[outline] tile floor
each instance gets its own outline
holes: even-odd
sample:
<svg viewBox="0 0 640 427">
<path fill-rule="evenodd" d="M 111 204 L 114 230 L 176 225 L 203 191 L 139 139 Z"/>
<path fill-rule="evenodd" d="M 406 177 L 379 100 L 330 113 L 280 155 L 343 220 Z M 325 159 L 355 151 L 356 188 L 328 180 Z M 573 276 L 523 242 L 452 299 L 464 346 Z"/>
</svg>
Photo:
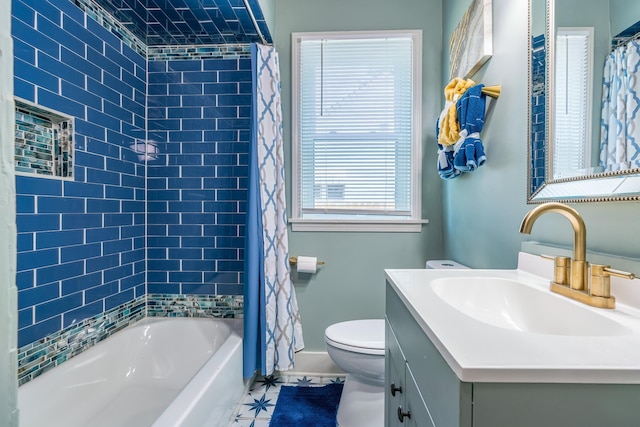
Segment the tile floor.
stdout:
<svg viewBox="0 0 640 427">
<path fill-rule="evenodd" d="M 265 377 L 260 376 L 256 379 L 243 399 L 236 410 L 236 417 L 229 427 L 268 427 L 280 391 L 280 387 L 284 385 L 290 386 L 307 387 L 320 386 L 332 383 L 344 383 L 345 375 L 329 374 L 316 374 L 313 376 L 289 374 L 275 374 Z"/>
</svg>

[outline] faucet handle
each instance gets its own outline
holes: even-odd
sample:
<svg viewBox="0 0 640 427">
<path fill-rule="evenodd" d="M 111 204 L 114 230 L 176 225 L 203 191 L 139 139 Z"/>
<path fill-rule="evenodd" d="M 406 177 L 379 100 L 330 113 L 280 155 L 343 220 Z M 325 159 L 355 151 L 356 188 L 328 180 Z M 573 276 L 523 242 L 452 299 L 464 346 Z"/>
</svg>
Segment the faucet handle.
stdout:
<svg viewBox="0 0 640 427">
<path fill-rule="evenodd" d="M 570 275 L 571 267 L 571 260 L 569 257 L 559 256 L 555 257 L 543 254 L 541 257 L 547 259 L 554 260 L 554 282 L 560 285 L 568 286 L 571 274 Z"/>
<path fill-rule="evenodd" d="M 602 270 L 605 272 L 610 274 L 609 275 L 621 278 L 632 280 L 636 278 L 636 274 L 619 270 L 612 269 L 608 267 L 606 267 Z"/>
<path fill-rule="evenodd" d="M 606 298 L 610 297 L 610 276 L 613 276 L 632 280 L 637 276 L 633 273 L 612 269 L 607 265 L 591 264 L 591 281 L 590 294 L 596 296 L 604 297 Z"/>
</svg>

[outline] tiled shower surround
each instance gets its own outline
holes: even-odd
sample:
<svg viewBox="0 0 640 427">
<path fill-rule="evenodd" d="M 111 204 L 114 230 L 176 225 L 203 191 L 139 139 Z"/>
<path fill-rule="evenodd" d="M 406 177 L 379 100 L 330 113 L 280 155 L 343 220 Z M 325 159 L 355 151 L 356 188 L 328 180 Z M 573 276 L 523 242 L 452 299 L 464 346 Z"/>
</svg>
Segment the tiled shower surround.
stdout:
<svg viewBox="0 0 640 427">
<path fill-rule="evenodd" d="M 131 36 L 115 35 L 113 26 L 103 27 L 71 1 L 12 0 L 12 29 L 15 45 L 15 96 L 74 118 L 74 178 L 60 179 L 20 175 L 16 176 L 18 244 L 17 271 L 21 383 L 73 355 L 92 341 L 73 348 L 49 344 L 89 328 L 98 341 L 138 317 L 140 312 L 129 308 L 143 302 L 145 315 L 238 317 L 242 312 L 242 281 L 250 90 L 249 60 L 247 47 L 213 48 L 177 48 L 148 48 L 149 59 L 130 47 Z M 146 158 L 139 151 L 148 141 L 153 150 Z M 115 316 L 122 320 L 116 323 L 98 320 Z"/>
<path fill-rule="evenodd" d="M 146 59 L 121 42 L 114 34 L 86 17 L 80 9 L 68 1 L 57 2 L 12 0 L 12 31 L 14 38 L 15 96 L 73 117 L 75 125 L 74 175 L 68 180 L 18 175 L 16 179 L 18 240 L 17 275 L 19 320 L 18 343 L 21 347 L 83 320 L 114 308 L 145 294 L 145 165 L 130 147 L 134 142 L 145 138 L 146 112 Z"/>
</svg>

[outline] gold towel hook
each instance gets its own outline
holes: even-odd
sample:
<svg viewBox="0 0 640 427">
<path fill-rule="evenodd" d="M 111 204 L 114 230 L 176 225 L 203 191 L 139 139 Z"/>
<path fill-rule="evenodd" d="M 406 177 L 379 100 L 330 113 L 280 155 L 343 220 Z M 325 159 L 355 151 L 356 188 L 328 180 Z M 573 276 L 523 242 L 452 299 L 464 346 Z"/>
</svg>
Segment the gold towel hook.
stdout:
<svg viewBox="0 0 640 427">
<path fill-rule="evenodd" d="M 500 96 L 501 92 L 501 86 L 499 85 L 495 85 L 493 86 L 487 86 L 483 87 L 482 92 L 482 93 L 495 99 L 496 99 Z"/>
</svg>

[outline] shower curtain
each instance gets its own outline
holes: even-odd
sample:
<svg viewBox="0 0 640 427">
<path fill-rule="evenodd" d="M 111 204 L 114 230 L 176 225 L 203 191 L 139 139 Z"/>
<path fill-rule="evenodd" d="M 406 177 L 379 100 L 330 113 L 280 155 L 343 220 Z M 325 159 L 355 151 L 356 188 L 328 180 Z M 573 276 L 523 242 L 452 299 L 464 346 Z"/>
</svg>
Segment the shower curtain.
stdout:
<svg viewBox="0 0 640 427">
<path fill-rule="evenodd" d="M 625 170 L 640 167 L 640 40 L 633 40 L 615 49 L 606 57 L 604 70 L 601 127 L 600 164 L 607 171 Z"/>
<path fill-rule="evenodd" d="M 274 47 L 252 44 L 251 49 L 252 85 L 252 103 L 249 162 L 246 231 L 245 230 L 244 343 L 243 377 L 250 378 L 257 369 L 263 375 L 271 375 L 274 370 L 283 371 L 292 369 L 294 365 L 294 353 L 304 347 L 300 317 L 294 288 L 291 281 L 288 257 L 288 246 L 282 130 L 282 117 L 280 99 L 280 81 L 278 57 Z"/>
</svg>

